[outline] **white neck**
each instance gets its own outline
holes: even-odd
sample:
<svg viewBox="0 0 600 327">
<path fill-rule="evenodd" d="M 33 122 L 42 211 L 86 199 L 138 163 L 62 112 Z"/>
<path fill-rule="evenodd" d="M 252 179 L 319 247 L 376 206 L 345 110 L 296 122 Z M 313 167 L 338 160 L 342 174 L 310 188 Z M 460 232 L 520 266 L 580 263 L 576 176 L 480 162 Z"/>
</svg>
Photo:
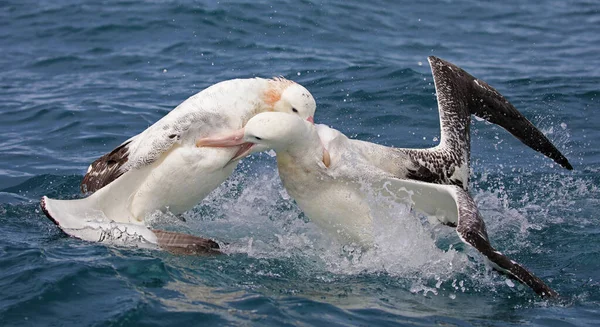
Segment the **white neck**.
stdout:
<svg viewBox="0 0 600 327">
<path fill-rule="evenodd" d="M 307 129 L 305 134 L 301 137 L 296 139 L 284 149 L 276 149 L 278 165 L 280 169 L 290 165 L 299 168 L 305 167 L 309 170 L 313 170 L 318 166 L 323 165 L 323 146 L 315 127 L 311 125 Z"/>
</svg>

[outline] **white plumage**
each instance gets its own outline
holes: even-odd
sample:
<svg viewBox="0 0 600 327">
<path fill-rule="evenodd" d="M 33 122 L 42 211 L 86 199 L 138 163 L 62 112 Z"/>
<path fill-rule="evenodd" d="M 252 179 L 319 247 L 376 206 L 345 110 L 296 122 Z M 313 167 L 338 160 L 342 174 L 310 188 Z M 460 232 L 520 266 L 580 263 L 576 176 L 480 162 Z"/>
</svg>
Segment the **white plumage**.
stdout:
<svg viewBox="0 0 600 327">
<path fill-rule="evenodd" d="M 199 148 L 195 146 L 196 139 L 230 132 L 241 128 L 252 117 L 258 113 L 269 111 L 276 111 L 312 121 L 316 106 L 314 98 L 303 86 L 282 78 L 268 79 L 255 78 L 230 80 L 216 84 L 189 98 L 164 117 L 141 133 L 131 138 L 111 152 L 96 160 L 90 167 L 82 183 L 82 190 L 95 193 L 82 200 L 55 200 L 44 197 L 41 202 L 44 212 L 68 234 L 96 242 L 105 235 L 101 232 L 90 232 L 90 230 L 117 224 L 141 226 L 146 216 L 158 210 L 178 214 L 190 209 L 227 178 L 238 163 L 232 160 L 239 148 Z M 138 232 L 147 242 L 155 243 L 151 236 L 145 237 L 143 232 Z"/>
<path fill-rule="evenodd" d="M 277 154 L 277 161 L 280 178 L 289 195 L 293 197 L 298 205 L 313 222 L 344 243 L 353 243 L 368 247 L 373 243 L 373 216 L 377 214 L 381 199 L 404 203 L 417 210 L 438 219 L 443 223 L 455 227 L 461 240 L 477 249 L 497 268 L 529 286 L 541 296 L 556 296 L 557 294 L 540 279 L 515 262 L 493 248 L 489 242 L 484 222 L 479 213 L 475 203 L 467 191 L 460 186 L 429 183 L 405 178 L 394 174 L 389 168 L 406 165 L 406 155 L 403 150 L 385 147 L 370 143 L 350 139 L 338 131 L 323 125 L 314 125 L 293 116 L 276 113 L 261 113 L 252 118 L 245 127 L 243 137 L 239 142 L 253 144 L 252 148 L 262 150 L 273 148 Z M 198 140 L 202 144 L 220 145 L 216 140 Z"/>
<path fill-rule="evenodd" d="M 437 95 L 441 132 L 440 145 L 427 149 L 390 148 L 367 142 L 349 139 L 338 131 L 322 125 L 314 126 L 291 116 L 283 117 L 275 113 L 263 113 L 252 118 L 243 130 L 234 132 L 239 142 L 222 143 L 227 137 L 199 140 L 196 144 L 217 146 L 221 143 L 228 145 L 244 144 L 247 149 L 238 156 L 272 148 L 276 151 L 280 176 L 286 189 L 312 221 L 344 241 L 370 245 L 372 240 L 373 208 L 378 203 L 368 203 L 373 194 L 404 202 L 450 226 L 454 226 L 461 240 L 477 249 L 499 269 L 528 285 L 537 293 L 543 296 L 558 295 L 542 281 L 524 268 L 497 251 L 490 245 L 484 223 L 468 190 L 470 154 L 470 116 L 475 115 L 501 126 L 531 148 L 549 157 L 566 169 L 572 169 L 571 165 L 549 140 L 507 100 L 492 87 L 451 63 L 432 56 L 428 58 L 432 71 Z"/>
</svg>

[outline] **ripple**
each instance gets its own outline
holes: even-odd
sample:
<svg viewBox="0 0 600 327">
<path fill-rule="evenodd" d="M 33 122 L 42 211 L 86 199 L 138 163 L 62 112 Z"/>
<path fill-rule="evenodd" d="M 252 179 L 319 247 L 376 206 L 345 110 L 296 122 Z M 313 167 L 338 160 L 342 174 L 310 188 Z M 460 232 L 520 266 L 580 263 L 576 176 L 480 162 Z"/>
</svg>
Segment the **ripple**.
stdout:
<svg viewBox="0 0 600 327">
<path fill-rule="evenodd" d="M 83 62 L 83 59 L 77 56 L 69 55 L 61 56 L 45 58 L 39 59 L 30 66 L 36 68 L 57 67 L 65 67 L 66 64 L 79 64 Z"/>
<path fill-rule="evenodd" d="M 598 4 L 592 0 L 561 3 L 446 1 L 413 3 L 375 1 L 367 2 L 210 2 L 109 0 L 99 3 L 66 0 L 31 3 L 8 0 L 0 7 L 0 62 L 4 72 L 0 77 L 0 320 L 6 325 L 275 325 L 320 324 L 343 325 L 518 325 L 592 325 L 598 318 L 598 234 L 600 149 L 594 144 L 600 133 L 596 110 L 599 105 Z M 433 147 L 440 131 L 431 74 L 425 58 L 434 54 L 457 64 L 494 86 L 540 127 L 574 163 L 577 170 L 565 173 L 491 124 L 475 123 L 472 128 L 472 175 L 470 189 L 483 213 L 492 243 L 528 266 L 560 291 L 565 300 L 557 304 L 541 301 L 517 283 L 510 288 L 504 278 L 487 269 L 478 255 L 460 243 L 452 229 L 421 224 L 395 213 L 396 223 L 381 224 L 389 239 L 378 252 L 349 258 L 312 224 L 285 193 L 275 172 L 276 162 L 266 154 L 245 159 L 231 179 L 185 216 L 189 223 L 173 226 L 169 218 L 157 218 L 156 223 L 226 241 L 227 255 L 211 258 L 193 258 L 136 249 L 110 248 L 67 237 L 38 210 L 41 195 L 65 199 L 78 198 L 82 175 L 91 161 L 159 119 L 187 97 L 225 78 L 282 75 L 304 84 L 318 100 L 317 121 L 329 124 L 356 138 L 399 147 Z"/>
</svg>

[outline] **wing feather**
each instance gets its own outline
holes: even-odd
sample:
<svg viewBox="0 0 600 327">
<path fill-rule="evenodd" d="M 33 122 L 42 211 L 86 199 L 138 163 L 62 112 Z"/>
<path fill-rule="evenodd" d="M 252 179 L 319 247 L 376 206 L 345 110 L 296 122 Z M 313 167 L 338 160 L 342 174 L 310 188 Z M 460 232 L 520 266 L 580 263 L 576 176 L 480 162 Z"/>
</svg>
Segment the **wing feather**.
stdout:
<svg viewBox="0 0 600 327">
<path fill-rule="evenodd" d="M 471 245 L 488 259 L 496 269 L 529 286 L 539 295 L 545 297 L 555 297 L 559 295 L 539 278 L 522 266 L 497 250 L 490 244 L 485 225 L 474 201 L 467 191 L 458 186 L 452 185 L 443 185 L 427 183 L 411 180 L 404 180 L 393 178 L 389 178 L 384 181 L 384 188 L 387 194 L 395 198 L 404 200 L 409 199 L 414 209 L 436 217 L 443 223 L 455 227 L 460 239 L 465 243 Z"/>
<path fill-rule="evenodd" d="M 472 246 L 489 259 L 498 270 L 505 273 L 512 278 L 517 280 L 529 286 L 539 295 L 543 297 L 557 297 L 558 293 L 548 286 L 539 278 L 518 263 L 514 261 L 494 248 L 489 242 L 484 222 L 478 210 L 474 201 L 468 193 L 462 189 L 454 187 L 454 195 L 457 202 L 458 214 L 458 225 L 456 230 L 461 240 L 466 243 Z"/>
<path fill-rule="evenodd" d="M 487 83 L 474 77 L 459 67 L 431 55 L 428 59 L 431 67 L 438 100 L 438 104 L 442 134 L 442 142 L 446 142 L 447 146 L 456 150 L 465 151 L 466 161 L 468 161 L 470 143 L 469 136 L 470 115 L 472 114 L 502 127 L 526 145 L 550 158 L 566 169 L 573 170 L 572 166 L 564 156 L 541 131 L 537 128 L 524 116 L 503 96 Z"/>
<path fill-rule="evenodd" d="M 189 113 L 174 110 L 141 133 L 131 138 L 119 146 L 109 153 L 102 156 L 91 164 L 80 186 L 83 193 L 94 192 L 109 184 L 131 169 L 136 169 L 153 163 L 163 154 L 169 150 L 173 145 L 181 139 L 181 135 L 189 130 L 193 123 L 202 126 L 201 121 L 205 122 L 201 115 L 193 112 Z"/>
<path fill-rule="evenodd" d="M 219 244 L 210 239 L 207 239 L 191 235 L 161 230 L 153 230 L 153 231 L 157 238 L 157 242 L 160 247 L 176 254 L 198 255 L 199 254 L 219 254 Z"/>
<path fill-rule="evenodd" d="M 124 172 L 121 168 L 128 162 L 128 153 L 130 141 L 127 141 L 119 146 L 109 153 L 102 156 L 96 160 L 89 166 L 88 170 L 81 183 L 81 189 L 82 193 L 94 192 L 107 185 L 122 175 Z"/>
<path fill-rule="evenodd" d="M 502 127 L 531 148 L 547 156 L 565 168 L 573 169 L 568 161 L 544 135 L 505 98 L 487 83 L 474 77 L 459 67 L 432 55 L 429 59 L 437 95 L 442 138 L 440 146 L 428 149 L 390 148 L 366 142 L 353 141 L 353 148 L 359 149 L 363 153 L 363 157 L 377 167 L 401 179 L 406 178 L 423 182 L 461 186 L 465 191 L 468 187 L 470 157 L 470 115 L 476 115 Z M 323 139 L 325 133 L 318 132 Z"/>
</svg>

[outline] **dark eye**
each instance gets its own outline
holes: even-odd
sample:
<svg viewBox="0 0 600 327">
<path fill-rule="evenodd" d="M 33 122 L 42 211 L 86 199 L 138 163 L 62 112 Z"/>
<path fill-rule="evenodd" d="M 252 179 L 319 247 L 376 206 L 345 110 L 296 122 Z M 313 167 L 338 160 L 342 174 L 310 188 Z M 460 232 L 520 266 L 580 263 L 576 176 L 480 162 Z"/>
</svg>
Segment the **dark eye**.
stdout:
<svg viewBox="0 0 600 327">
<path fill-rule="evenodd" d="M 255 136 L 254 138 L 257 140 L 262 140 L 262 138 Z"/>
<path fill-rule="evenodd" d="M 292 108 L 292 111 L 296 113 L 298 113 L 298 110 L 294 108 Z"/>
</svg>

